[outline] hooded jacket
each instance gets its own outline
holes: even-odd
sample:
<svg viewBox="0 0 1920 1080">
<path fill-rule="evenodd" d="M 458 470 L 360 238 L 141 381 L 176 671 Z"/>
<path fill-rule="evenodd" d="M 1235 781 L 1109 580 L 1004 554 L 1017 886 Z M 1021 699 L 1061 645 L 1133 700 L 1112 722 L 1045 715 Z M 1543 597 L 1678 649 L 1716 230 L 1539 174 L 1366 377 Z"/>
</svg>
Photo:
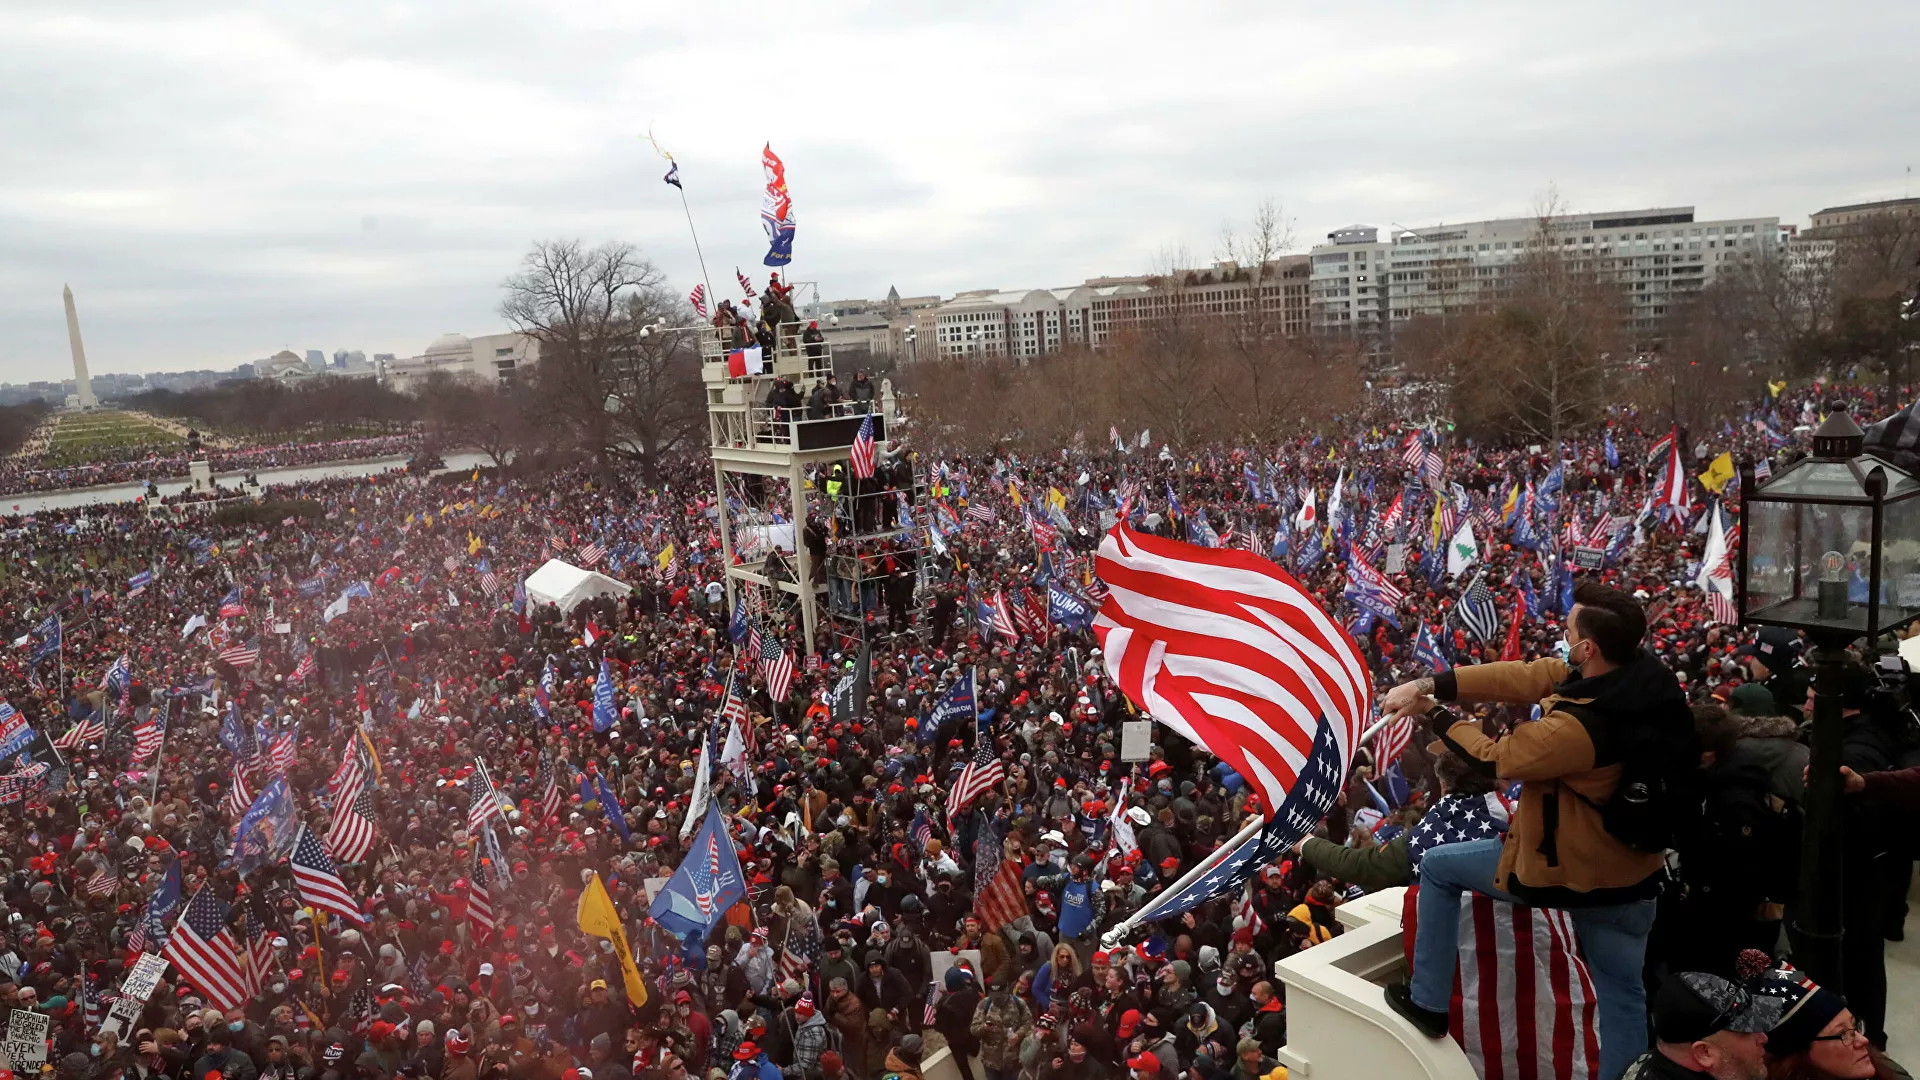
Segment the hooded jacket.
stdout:
<svg viewBox="0 0 1920 1080">
<path fill-rule="evenodd" d="M 1692 725 L 1686 698 L 1671 671 L 1644 649 L 1628 665 L 1585 679 L 1558 658 L 1484 664 L 1443 672 L 1435 678 L 1435 696 L 1444 701 L 1540 704 L 1541 719 L 1522 723 L 1501 739 L 1489 738 L 1473 721 L 1459 720 L 1439 736 L 1454 753 L 1492 770 L 1500 779 L 1522 783 L 1520 804 L 1503 848 L 1494 884 L 1527 904 L 1560 908 L 1607 905 L 1654 897 L 1664 855 L 1633 850 L 1606 832 L 1599 809 L 1615 792 L 1622 766 L 1611 750 L 1596 746 L 1595 733 L 1604 738 L 1609 717 L 1665 711 L 1678 723 Z"/>
</svg>

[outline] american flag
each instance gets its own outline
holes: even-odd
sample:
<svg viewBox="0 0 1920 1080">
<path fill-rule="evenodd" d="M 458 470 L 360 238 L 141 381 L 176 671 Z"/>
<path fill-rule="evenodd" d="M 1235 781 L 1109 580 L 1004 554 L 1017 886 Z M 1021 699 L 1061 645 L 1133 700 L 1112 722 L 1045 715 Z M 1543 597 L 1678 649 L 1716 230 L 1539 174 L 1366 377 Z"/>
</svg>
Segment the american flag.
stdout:
<svg viewBox="0 0 1920 1080">
<path fill-rule="evenodd" d="M 1134 532 L 1121 523 L 1108 533 L 1097 552 L 1100 576 L 1112 590 L 1093 624 L 1108 672 L 1135 705 L 1213 753 L 1249 780 L 1268 808 L 1282 807 L 1325 722 L 1333 727 L 1343 776 L 1370 713 L 1370 676 L 1354 641 L 1291 576 L 1271 562 L 1241 550 L 1204 548 Z"/>
<path fill-rule="evenodd" d="M 344 750 L 340 764 L 327 783 L 335 807 L 343 807 L 353 805 L 366 782 L 368 770 L 365 748 L 357 731 Z"/>
<path fill-rule="evenodd" d="M 976 749 L 974 755 L 965 766 L 950 790 L 946 808 L 949 823 L 977 798 L 1003 781 L 1005 774 L 1004 765 L 997 753 L 991 730 L 991 716 L 977 718 L 975 735 Z"/>
<path fill-rule="evenodd" d="M 778 974 L 781 981 L 791 979 L 805 983 L 808 979 L 811 965 L 807 958 L 793 951 L 794 950 L 783 943 L 777 963 Z"/>
<path fill-rule="evenodd" d="M 1456 602 L 1455 612 L 1463 626 L 1482 641 L 1490 644 L 1499 634 L 1499 619 L 1493 595 L 1485 583 L 1485 573 L 1481 572 L 1472 582 L 1464 595 Z"/>
<path fill-rule="evenodd" d="M 270 774 L 284 776 L 291 770 L 296 757 L 296 738 L 293 732 L 282 732 L 271 740 L 267 749 L 267 767 Z"/>
<path fill-rule="evenodd" d="M 310 650 L 303 656 L 289 680 L 289 685 L 298 685 L 303 684 L 314 675 L 317 669 L 316 651 Z"/>
<path fill-rule="evenodd" d="M 1412 737 L 1416 724 L 1411 717 L 1401 717 L 1381 728 L 1373 741 L 1375 764 L 1375 772 L 1380 773 L 1399 759 Z"/>
<path fill-rule="evenodd" d="M 977 869 L 975 897 L 975 910 L 988 934 L 994 932 L 1028 913 L 1021 886 L 1022 868 L 1018 862 L 1005 857 L 1002 845 L 990 825 L 982 828 L 975 852 Z"/>
<path fill-rule="evenodd" d="M 334 859 L 341 863 L 354 864 L 364 860 L 373 847 L 376 837 L 372 793 L 363 787 L 357 793 L 351 803 L 338 803 L 326 840 L 326 845 Z"/>
<path fill-rule="evenodd" d="M 71 749 L 104 738 L 106 731 L 104 722 L 96 714 L 83 720 L 71 728 L 59 738 L 53 742 L 53 746 L 62 749 Z"/>
<path fill-rule="evenodd" d="M 248 943 L 243 959 L 248 965 L 248 976 L 247 997 L 252 998 L 257 997 L 274 965 L 274 954 L 271 935 L 267 933 L 265 922 L 256 915 L 250 902 L 244 894 L 242 900 L 242 915 L 240 927 Z"/>
<path fill-rule="evenodd" d="M 467 883 L 467 920 L 471 926 L 473 935 L 477 940 L 484 942 L 493 932 L 497 925 L 493 910 L 489 872 L 491 868 L 485 863 L 481 845 L 476 844 L 473 863 Z"/>
<path fill-rule="evenodd" d="M 923 1027 L 933 1027 L 937 1020 L 937 1011 L 939 1003 L 944 993 L 943 988 L 937 983 L 930 982 L 928 988 L 922 1023 Z"/>
<path fill-rule="evenodd" d="M 1460 900 L 1458 1005 L 1451 1011 L 1451 1030 L 1478 1075 L 1489 1077 L 1551 1076 L 1571 1080 L 1588 1080 L 1600 1076 L 1598 1018 L 1595 987 L 1568 911 L 1513 905 L 1468 891 Z"/>
<path fill-rule="evenodd" d="M 793 660 L 779 640 L 769 635 L 762 638 L 759 657 L 760 671 L 773 701 L 777 702 L 784 701 L 788 695 L 794 672 Z"/>
<path fill-rule="evenodd" d="M 84 892 L 91 897 L 109 896 L 118 888 L 118 879 L 104 859 L 97 864 L 95 871 L 84 883 Z"/>
<path fill-rule="evenodd" d="M 223 809 L 236 826 L 251 804 L 254 796 L 248 787 L 244 768 L 237 761 L 232 769 L 230 785 L 222 804 Z"/>
<path fill-rule="evenodd" d="M 599 564 L 606 556 L 606 549 L 596 542 L 591 541 L 578 550 L 577 555 L 578 562 L 583 566 L 590 568 Z"/>
<path fill-rule="evenodd" d="M 250 982 L 244 969 L 238 942 L 227 924 L 231 908 L 204 885 L 187 904 L 162 953 L 188 982 L 205 994 L 212 1004 L 224 1010 L 242 1008 L 251 996 L 248 990 Z"/>
<path fill-rule="evenodd" d="M 218 651 L 218 659 L 240 669 L 250 668 L 259 659 L 260 650 L 256 641 L 227 647 Z"/>
<path fill-rule="evenodd" d="M 746 299 L 751 300 L 755 299 L 757 295 L 749 279 L 736 266 L 736 276 Z"/>
<path fill-rule="evenodd" d="M 468 778 L 470 805 L 468 817 L 468 832 L 477 835 L 494 817 L 502 817 L 501 799 L 483 761 L 476 757 L 474 770 Z"/>
<path fill-rule="evenodd" d="M 1003 591 L 997 589 L 988 606 L 991 613 L 990 627 L 994 632 L 1002 635 L 1009 640 L 1017 640 L 1018 632 Z"/>
<path fill-rule="evenodd" d="M 450 573 L 458 567 L 461 561 L 460 557 L 453 554 L 449 554 L 443 560 L 443 566 L 446 571 Z"/>
<path fill-rule="evenodd" d="M 931 819 L 924 806 L 916 807 L 915 815 L 909 833 L 916 851 L 924 852 L 928 843 L 933 837 Z"/>
<path fill-rule="evenodd" d="M 491 600 L 499 591 L 499 580 L 496 574 L 490 569 L 483 569 L 479 576 L 479 582 L 484 595 Z"/>
<path fill-rule="evenodd" d="M 703 320 L 709 318 L 709 311 L 707 306 L 704 285 L 698 283 L 690 293 L 688 298 L 697 315 Z"/>
<path fill-rule="evenodd" d="M 1010 614 L 1013 622 L 1020 632 L 1033 639 L 1045 638 L 1046 619 L 1044 609 L 1037 614 L 1032 610 L 1031 603 L 1031 594 L 1010 606 Z"/>
<path fill-rule="evenodd" d="M 1680 448 L 1670 435 L 1667 440 L 1666 460 L 1660 479 L 1660 486 L 1655 501 L 1657 505 L 1665 505 L 1684 509 L 1690 506 L 1689 477 L 1681 461 Z"/>
<path fill-rule="evenodd" d="M 1234 904 L 1234 924 L 1236 928 L 1243 927 L 1251 928 L 1256 937 L 1265 933 L 1266 924 L 1253 903 L 1252 882 L 1250 878 L 1244 885 Z"/>
<path fill-rule="evenodd" d="M 968 521 L 989 524 L 998 520 L 994 509 L 983 501 L 971 501 L 965 509 L 965 517 Z"/>
<path fill-rule="evenodd" d="M 554 817 L 565 803 L 557 778 L 557 769 L 551 761 L 543 758 L 541 771 L 543 779 L 541 802 L 541 815 L 542 819 Z"/>
<path fill-rule="evenodd" d="M 872 414 L 867 414 L 863 419 L 850 449 L 850 465 L 854 478 L 869 478 L 874 475 L 876 452 Z"/>
<path fill-rule="evenodd" d="M 368 921 L 360 903 L 355 899 L 340 876 L 336 864 L 313 833 L 303 825 L 294 843 L 288 861 L 297 887 L 306 905 L 338 913 L 347 920 L 365 926 Z"/>
</svg>

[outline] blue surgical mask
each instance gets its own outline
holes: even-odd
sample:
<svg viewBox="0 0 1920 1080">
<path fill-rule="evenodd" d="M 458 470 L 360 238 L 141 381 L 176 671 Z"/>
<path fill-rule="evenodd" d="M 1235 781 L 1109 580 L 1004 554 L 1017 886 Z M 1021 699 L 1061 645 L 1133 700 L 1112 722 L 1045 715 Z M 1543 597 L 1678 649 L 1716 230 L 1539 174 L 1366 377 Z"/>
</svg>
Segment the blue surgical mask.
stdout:
<svg viewBox="0 0 1920 1080">
<path fill-rule="evenodd" d="M 227 1025 L 229 1031 L 235 1033 L 242 1032 L 245 1028 L 245 1021 L 232 1021 Z"/>
</svg>

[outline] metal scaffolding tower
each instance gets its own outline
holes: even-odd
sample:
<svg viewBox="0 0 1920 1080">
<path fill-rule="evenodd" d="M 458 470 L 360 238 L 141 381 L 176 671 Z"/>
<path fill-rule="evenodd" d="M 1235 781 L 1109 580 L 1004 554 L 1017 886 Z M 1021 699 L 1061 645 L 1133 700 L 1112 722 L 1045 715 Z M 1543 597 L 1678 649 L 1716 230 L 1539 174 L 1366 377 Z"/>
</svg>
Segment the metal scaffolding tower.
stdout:
<svg viewBox="0 0 1920 1080">
<path fill-rule="evenodd" d="M 831 346 L 824 342 L 804 343 L 797 322 L 779 326 L 772 356 L 757 348 L 734 349 L 716 328 L 700 329 L 701 366 L 709 416 L 723 562 L 730 605 L 741 605 L 762 630 L 798 645 L 800 653 L 851 651 L 877 627 L 913 630 L 921 626 L 928 566 L 924 556 L 927 493 L 923 475 L 891 450 L 888 422 L 896 416 L 891 384 L 883 382 L 873 403 L 844 402 L 811 412 L 804 403 L 812 388 L 834 374 Z M 852 478 L 850 449 L 867 419 L 872 420 L 878 469 L 873 479 Z"/>
</svg>

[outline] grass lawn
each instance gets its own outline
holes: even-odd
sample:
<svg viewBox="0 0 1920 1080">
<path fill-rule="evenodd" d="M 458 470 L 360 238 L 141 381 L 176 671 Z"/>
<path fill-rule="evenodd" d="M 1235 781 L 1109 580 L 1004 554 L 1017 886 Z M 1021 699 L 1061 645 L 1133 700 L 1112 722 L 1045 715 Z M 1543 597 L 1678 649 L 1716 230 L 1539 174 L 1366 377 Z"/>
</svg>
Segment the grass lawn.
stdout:
<svg viewBox="0 0 1920 1080">
<path fill-rule="evenodd" d="M 60 416 L 41 460 L 49 465 L 59 465 L 83 463 L 96 457 L 129 448 L 150 447 L 160 451 L 173 451 L 184 445 L 184 440 L 154 423 L 147 417 L 123 411 L 96 411 L 89 413 L 68 413 Z M 124 454 L 110 454 L 118 458 Z"/>
</svg>

